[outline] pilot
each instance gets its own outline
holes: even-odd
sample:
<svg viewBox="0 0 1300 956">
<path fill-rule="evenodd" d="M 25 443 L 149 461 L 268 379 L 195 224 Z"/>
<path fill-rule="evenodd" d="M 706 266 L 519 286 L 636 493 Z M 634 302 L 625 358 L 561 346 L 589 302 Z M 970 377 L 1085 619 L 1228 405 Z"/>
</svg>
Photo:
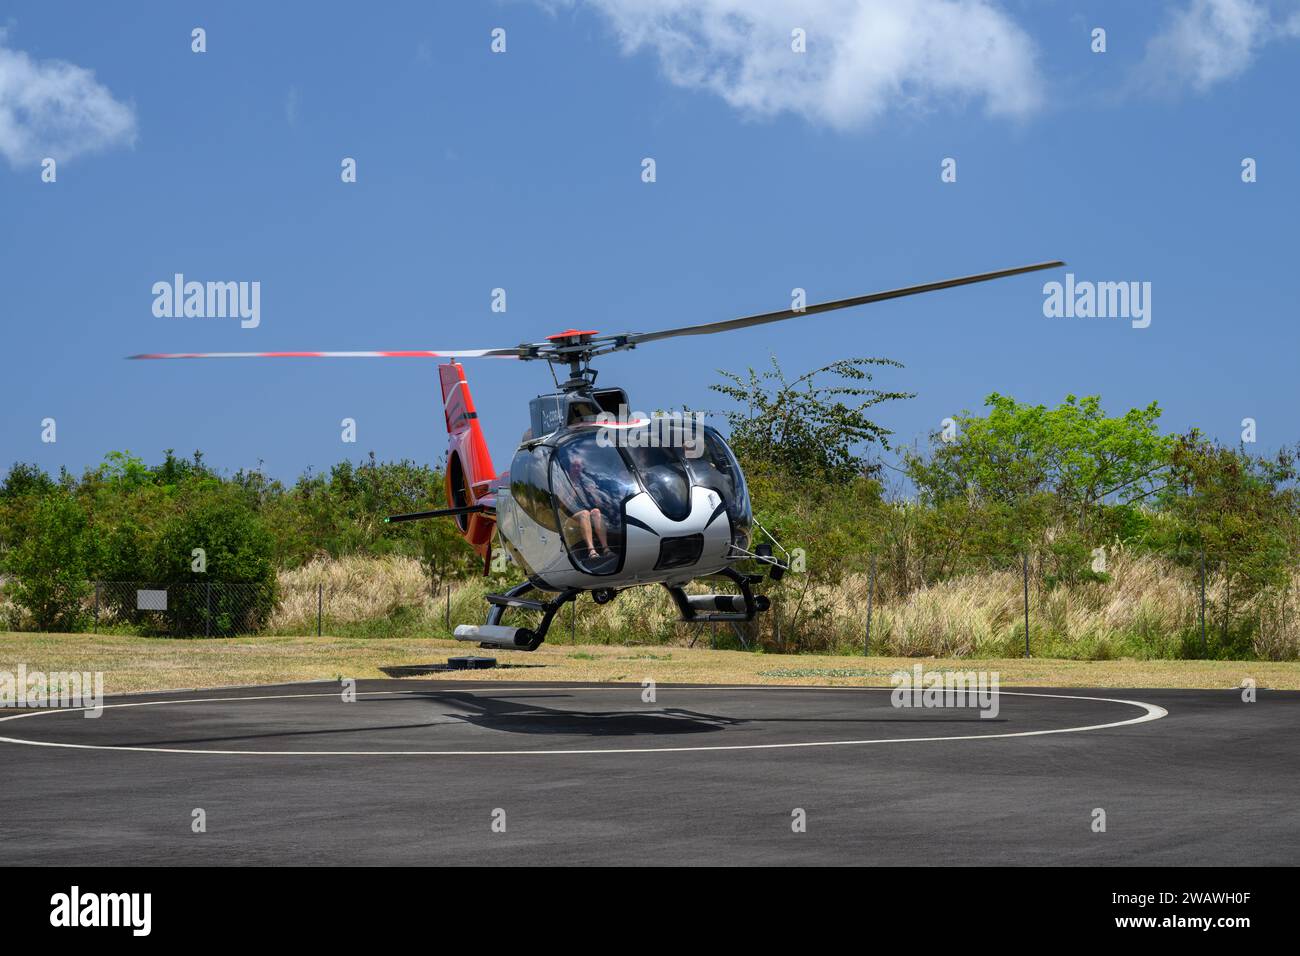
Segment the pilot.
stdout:
<svg viewBox="0 0 1300 956">
<path fill-rule="evenodd" d="M 599 507 L 584 508 L 583 505 L 604 500 L 607 496 L 597 481 L 583 470 L 581 454 L 569 456 L 566 473 L 573 491 L 571 506 L 565 508 L 570 513 L 566 523 L 571 528 L 576 527 L 586 545 L 589 559 L 594 559 L 611 554 L 604 515 Z M 599 552 L 596 546 L 597 539 L 600 545 Z"/>
</svg>

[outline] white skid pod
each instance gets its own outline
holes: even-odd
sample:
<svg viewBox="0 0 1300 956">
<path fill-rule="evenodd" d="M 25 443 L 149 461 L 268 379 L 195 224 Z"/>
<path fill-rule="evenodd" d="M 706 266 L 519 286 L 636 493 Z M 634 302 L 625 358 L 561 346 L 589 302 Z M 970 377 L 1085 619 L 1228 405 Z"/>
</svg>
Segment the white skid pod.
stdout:
<svg viewBox="0 0 1300 956">
<path fill-rule="evenodd" d="M 674 599 L 683 621 L 690 623 L 708 623 L 721 622 L 737 623 L 752 621 L 756 614 L 770 609 L 770 601 L 767 596 L 753 594 L 752 585 L 756 576 L 744 574 L 731 567 L 723 568 L 722 574 L 733 581 L 740 588 L 741 594 L 699 594 L 687 595 L 680 585 L 664 585 Z"/>
<path fill-rule="evenodd" d="M 499 625 L 485 624 L 481 625 L 469 624 L 460 624 L 454 630 L 454 638 L 459 641 L 475 641 L 485 646 L 513 649 L 531 649 L 530 645 L 534 645 L 537 636 L 529 629 Z"/>
<path fill-rule="evenodd" d="M 686 600 L 692 609 L 702 612 L 711 612 L 716 611 L 742 613 L 746 612 L 746 603 L 743 595 L 735 594 L 703 594 L 699 595 L 687 595 Z"/>
</svg>

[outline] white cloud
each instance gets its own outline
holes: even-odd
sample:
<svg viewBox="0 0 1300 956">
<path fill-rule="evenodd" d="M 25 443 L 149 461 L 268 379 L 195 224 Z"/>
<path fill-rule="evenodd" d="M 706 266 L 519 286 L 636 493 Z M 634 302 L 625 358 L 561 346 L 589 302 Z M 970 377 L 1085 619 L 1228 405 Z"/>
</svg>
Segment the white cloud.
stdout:
<svg viewBox="0 0 1300 956">
<path fill-rule="evenodd" d="M 841 129 L 864 126 L 892 110 L 932 109 L 979 99 L 991 115 L 1024 116 L 1041 105 L 1043 85 L 1035 62 L 1036 48 L 1028 35 L 991 0 L 583 0 L 609 19 L 625 51 L 653 50 L 668 80 L 680 86 L 711 91 L 745 113 L 767 117 L 787 111 Z M 807 53 L 797 54 L 791 51 L 791 31 L 797 27 L 807 31 Z"/>
<path fill-rule="evenodd" d="M 1261 47 L 1274 40 L 1297 35 L 1300 31 L 1300 13 L 1295 13 L 1286 21 L 1275 21 L 1268 4 L 1259 0 L 1193 0 L 1175 9 L 1164 29 L 1148 43 L 1144 67 L 1145 75 L 1164 87 L 1187 83 L 1202 92 L 1220 82 L 1238 76 L 1250 66 Z"/>
<path fill-rule="evenodd" d="M 59 60 L 36 61 L 24 52 L 7 47 L 5 34 L 0 30 L 0 152 L 15 168 L 50 156 L 62 162 L 83 153 L 134 142 L 136 127 L 133 107 L 115 99 L 107 88 L 98 83 L 90 70 Z"/>
</svg>

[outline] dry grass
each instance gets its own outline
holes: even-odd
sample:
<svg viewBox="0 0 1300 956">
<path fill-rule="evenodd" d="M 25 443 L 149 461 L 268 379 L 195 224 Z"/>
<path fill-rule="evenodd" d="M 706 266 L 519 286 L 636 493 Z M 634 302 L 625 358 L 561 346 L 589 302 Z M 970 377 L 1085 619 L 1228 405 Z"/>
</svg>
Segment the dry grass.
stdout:
<svg viewBox="0 0 1300 956">
<path fill-rule="evenodd" d="M 1030 606 L 1032 645 L 1046 653 L 1103 659 L 1121 656 L 1178 657 L 1181 650 L 1181 635 L 1198 623 L 1199 593 L 1188 574 L 1153 556 L 1117 556 L 1109 566 L 1110 580 L 1047 591 L 1031 585 Z M 1024 594 L 1021 574 L 1002 571 L 954 578 L 913 592 L 897 603 L 881 607 L 880 632 L 882 647 L 902 655 L 981 656 L 1010 654 L 1024 645 Z"/>
<path fill-rule="evenodd" d="M 765 642 L 778 647 L 777 624 L 787 649 L 836 648 L 842 654 L 782 654 L 687 648 L 686 643 L 711 633 L 677 623 L 671 603 L 658 588 L 633 589 L 605 607 L 584 600 L 572 645 L 566 608 L 538 653 L 492 652 L 501 662 L 533 666 L 451 676 L 457 679 L 532 679 L 594 681 L 888 685 L 889 675 L 918 657 L 932 657 L 927 668 L 971 667 L 970 657 L 980 657 L 979 668 L 999 671 L 1003 684 L 1064 687 L 1233 687 L 1249 676 L 1265 687 L 1300 689 L 1300 663 L 1173 660 L 1178 635 L 1196 621 L 1198 598 L 1194 585 L 1154 558 L 1120 558 L 1111 563 L 1112 582 L 1030 596 L 1037 658 L 1023 660 L 1022 581 L 1016 573 L 987 573 L 949 580 L 875 606 L 872 650 L 889 656 L 861 656 L 867 581 L 851 579 L 835 589 L 814 589 L 788 578 L 778 615 L 770 615 Z M 103 670 L 109 692 L 381 676 L 380 666 L 430 662 L 473 649 L 447 639 L 445 591 L 437 595 L 417 562 L 402 558 L 353 558 L 315 563 L 281 576 L 282 602 L 271 624 L 277 635 L 233 639 L 175 640 L 124 635 L 0 633 L 0 670 Z M 1251 609 L 1276 625 L 1262 631 L 1272 643 L 1260 653 L 1275 657 L 1296 656 L 1295 618 L 1282 607 Z M 485 581 L 456 584 L 452 592 L 451 623 L 482 620 Z M 325 638 L 299 636 L 315 629 L 317 585 L 326 591 Z M 1046 659 L 1049 647 L 1060 657 L 1116 658 L 1135 646 L 1139 651 L 1122 660 Z M 1211 604 L 1222 597 L 1211 589 Z"/>
<path fill-rule="evenodd" d="M 280 603 L 268 624 L 274 632 L 305 631 L 309 623 L 314 626 L 317 615 L 318 587 L 328 595 L 328 614 L 331 622 L 354 623 L 391 617 L 400 608 L 433 606 L 433 588 L 420 563 L 412 558 L 351 556 L 337 559 L 315 560 L 293 571 L 283 572 L 279 575 Z"/>
<path fill-rule="evenodd" d="M 15 671 L 21 662 L 30 670 L 52 671 L 85 670 L 104 672 L 106 693 L 383 676 L 381 665 L 441 662 L 447 655 L 467 652 L 466 645 L 443 640 L 273 636 L 250 638 L 183 640 L 116 635 L 0 633 L 0 671 Z M 589 681 L 732 684 L 776 684 L 888 686 L 891 673 L 911 666 L 915 660 L 893 657 L 785 655 L 703 649 L 544 645 L 536 653 L 491 652 L 502 663 L 529 667 L 436 675 L 435 679 Z M 941 660 L 926 660 L 925 668 L 997 671 L 1004 686 L 1145 688 L 1158 687 L 1231 688 L 1249 677 L 1265 688 L 1300 689 L 1300 663 L 1208 661 L 1068 661 L 1039 659 Z"/>
<path fill-rule="evenodd" d="M 1199 592 L 1192 574 L 1158 557 L 1118 554 L 1110 560 L 1110 581 L 1049 590 L 1030 584 L 1031 645 L 1036 655 L 1083 659 L 1187 657 L 1185 643 L 1198 641 Z M 274 634 L 308 633 L 315 630 L 317 585 L 325 587 L 325 631 L 350 636 L 449 635 L 445 589 L 436 594 L 418 562 L 408 558 L 355 558 L 316 562 L 280 576 L 282 602 L 270 625 Z M 872 650 L 896 656 L 1017 657 L 1024 647 L 1023 581 L 1016 571 L 989 571 L 939 582 L 894 599 L 874 602 Z M 749 639 L 772 650 L 853 654 L 861 646 L 865 632 L 868 579 L 856 574 L 833 586 L 814 587 L 791 575 L 776 598 L 776 611 L 761 618 L 761 631 L 750 630 Z M 553 625 L 553 639 L 572 639 L 586 643 L 684 646 L 701 637 L 700 629 L 679 624 L 671 602 L 660 588 L 631 589 L 604 607 L 581 601 L 575 623 L 566 608 Z M 1300 659 L 1299 576 L 1285 596 L 1260 597 L 1234 608 L 1234 618 L 1257 622 L 1253 653 L 1265 660 Z M 482 620 L 485 580 L 453 584 L 450 607 L 450 624 Z M 1225 584 L 1212 578 L 1208 588 L 1211 639 L 1218 635 L 1216 609 L 1223 606 Z M 726 628 L 704 634 L 729 642 L 735 639 Z"/>
<path fill-rule="evenodd" d="M 1110 559 L 1110 581 L 1049 590 L 1031 584 L 1031 647 L 1036 657 L 1090 660 L 1191 658 L 1199 655 L 1199 594 L 1193 573 L 1156 557 L 1119 554 Z M 507 583 L 482 579 L 451 584 L 450 606 L 445 585 L 431 583 L 419 562 L 406 557 L 350 557 L 318 561 L 280 575 L 281 602 L 270 621 L 269 634 L 296 635 L 315 633 L 318 585 L 324 592 L 324 633 L 346 638 L 450 637 L 449 624 L 483 621 L 483 593 Z M 1015 571 L 988 571 L 941 581 L 899 597 L 875 598 L 872 621 L 872 652 L 898 657 L 1013 658 L 1024 653 L 1023 580 Z M 748 643 L 772 651 L 851 655 L 861 651 L 866 625 L 867 578 L 852 574 L 835 586 L 811 586 L 805 576 L 791 574 L 774 594 L 774 610 L 746 630 Z M 550 642 L 601 645 L 685 647 L 693 642 L 738 648 L 736 636 L 725 626 L 702 628 L 680 624 L 671 601 L 659 587 L 630 589 L 604 607 L 582 599 L 575 618 L 566 607 L 551 626 Z M 1233 602 L 1233 620 L 1253 623 L 1253 653 L 1262 660 L 1300 659 L 1300 579 L 1298 575 L 1284 594 Z M 1208 588 L 1210 656 L 1244 656 L 1215 653 L 1226 593 L 1223 581 L 1212 577 Z M 0 606 L 0 629 L 15 627 L 16 609 Z M 507 620 L 528 624 L 527 615 Z"/>
</svg>

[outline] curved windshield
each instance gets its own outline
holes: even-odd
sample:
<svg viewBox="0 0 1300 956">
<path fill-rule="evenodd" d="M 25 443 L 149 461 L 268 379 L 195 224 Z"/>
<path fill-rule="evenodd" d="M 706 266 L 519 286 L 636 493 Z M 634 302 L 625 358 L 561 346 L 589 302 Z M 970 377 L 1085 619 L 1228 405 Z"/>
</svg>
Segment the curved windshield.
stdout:
<svg viewBox="0 0 1300 956">
<path fill-rule="evenodd" d="M 734 543 L 746 548 L 752 521 L 750 505 L 742 472 L 732 452 L 714 428 L 707 426 L 702 431 L 702 441 L 688 450 L 686 461 L 694 484 L 713 489 L 723 497 L 732 526 Z"/>
<path fill-rule="evenodd" d="M 561 533 L 574 564 L 587 574 L 611 574 L 618 569 L 624 541 L 623 503 L 639 491 L 635 478 L 616 448 L 600 445 L 594 432 L 588 432 L 561 443 L 553 453 L 551 468 L 551 491 L 559 516 Z"/>
<path fill-rule="evenodd" d="M 686 520 L 690 512 L 690 481 L 680 445 L 674 444 L 667 447 L 644 446 L 626 448 L 643 485 L 665 516 L 674 521 Z"/>
</svg>

